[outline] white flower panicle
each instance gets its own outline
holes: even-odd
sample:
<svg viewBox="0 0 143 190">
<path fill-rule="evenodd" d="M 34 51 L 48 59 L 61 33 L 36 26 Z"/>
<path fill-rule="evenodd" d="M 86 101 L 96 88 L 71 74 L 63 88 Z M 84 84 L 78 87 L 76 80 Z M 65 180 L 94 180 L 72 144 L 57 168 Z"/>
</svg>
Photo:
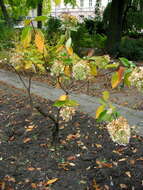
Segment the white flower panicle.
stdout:
<svg viewBox="0 0 143 190">
<path fill-rule="evenodd" d="M 77 80 L 83 80 L 87 78 L 90 74 L 90 67 L 86 64 L 88 63 L 80 62 L 76 63 L 78 64 L 73 65 L 73 77 Z"/>
<path fill-rule="evenodd" d="M 21 53 L 12 53 L 10 60 L 10 62 L 13 66 L 17 65 L 21 63 L 23 59 L 23 54 Z"/>
<path fill-rule="evenodd" d="M 64 65 L 59 62 L 56 62 L 52 65 L 51 70 L 51 75 L 59 76 L 59 75 L 64 73 Z"/>
<path fill-rule="evenodd" d="M 136 67 L 132 72 L 129 78 L 129 82 L 130 81 L 132 86 L 136 86 L 139 91 L 143 91 L 143 67 Z"/>
<path fill-rule="evenodd" d="M 75 108 L 73 107 L 62 107 L 60 111 L 60 118 L 61 116 L 63 120 L 67 122 L 72 119 L 72 117 L 75 113 Z"/>
<path fill-rule="evenodd" d="M 130 126 L 125 118 L 121 116 L 122 117 L 117 118 L 119 119 L 114 120 L 107 125 L 107 128 L 112 140 L 117 143 L 121 145 L 127 145 L 129 142 L 131 134 Z"/>
</svg>

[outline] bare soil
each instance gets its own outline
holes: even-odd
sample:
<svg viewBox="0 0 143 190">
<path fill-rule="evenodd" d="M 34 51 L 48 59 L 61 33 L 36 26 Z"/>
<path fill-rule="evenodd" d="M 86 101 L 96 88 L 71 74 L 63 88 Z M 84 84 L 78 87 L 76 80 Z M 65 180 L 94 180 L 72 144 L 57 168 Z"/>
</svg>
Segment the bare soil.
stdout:
<svg viewBox="0 0 143 190">
<path fill-rule="evenodd" d="M 102 126 L 97 125 L 94 119 L 82 113 L 77 112 L 72 121 L 65 124 L 61 121 L 60 132 L 60 142 L 55 148 L 51 144 L 51 133 L 53 126 L 53 124 L 51 120 L 43 118 L 44 117 L 35 111 L 32 115 L 28 105 L 28 100 L 25 93 L 6 84 L 0 82 L 0 189 L 3 190 L 65 190 L 119 190 L 123 189 L 132 190 L 143 190 L 143 153 L 142 149 L 143 145 L 143 138 L 135 135 L 133 135 L 128 146 L 119 146 L 112 142 L 104 125 Z M 52 102 L 41 98 L 37 96 L 33 96 L 35 103 L 39 103 L 47 113 L 49 110 L 54 115 L 56 114 L 56 110 L 52 106 Z M 55 179 L 56 181 L 52 183 L 51 179 Z"/>
</svg>

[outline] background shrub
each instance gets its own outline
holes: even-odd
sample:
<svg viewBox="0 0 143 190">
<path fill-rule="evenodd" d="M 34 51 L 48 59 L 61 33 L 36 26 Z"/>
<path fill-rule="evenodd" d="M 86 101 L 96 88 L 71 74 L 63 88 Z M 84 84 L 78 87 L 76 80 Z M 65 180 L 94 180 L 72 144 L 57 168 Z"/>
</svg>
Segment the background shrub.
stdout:
<svg viewBox="0 0 143 190">
<path fill-rule="evenodd" d="M 119 51 L 119 56 L 125 57 L 129 59 L 130 60 L 143 60 L 143 38 L 137 39 L 130 38 L 128 37 L 124 37 L 121 42 L 120 48 Z"/>
</svg>

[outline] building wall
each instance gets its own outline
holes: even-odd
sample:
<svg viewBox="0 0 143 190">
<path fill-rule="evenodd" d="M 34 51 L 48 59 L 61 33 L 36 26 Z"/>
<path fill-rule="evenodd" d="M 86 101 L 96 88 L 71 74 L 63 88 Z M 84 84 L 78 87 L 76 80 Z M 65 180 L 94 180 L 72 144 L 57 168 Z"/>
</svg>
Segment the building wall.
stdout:
<svg viewBox="0 0 143 190">
<path fill-rule="evenodd" d="M 55 4 L 53 0 L 51 0 L 52 4 L 51 15 L 54 16 L 58 17 L 62 14 L 64 13 L 68 13 L 75 16 L 80 19 L 85 18 L 94 18 L 95 16 L 95 8 L 96 0 L 77 0 L 76 3 L 77 1 L 77 6 L 73 8 L 71 5 L 64 5 L 64 0 L 62 0 L 61 4 L 57 6 Z M 102 16 L 102 13 L 108 1 L 109 0 L 102 0 L 101 13 Z M 35 17 L 37 15 L 37 11 L 35 10 L 31 10 L 29 14 L 30 17 Z"/>
<path fill-rule="evenodd" d="M 69 13 L 80 18 L 85 17 L 94 17 L 95 6 L 96 0 L 77 0 L 77 6 L 73 8 L 71 5 L 64 5 L 63 0 L 62 3 L 58 6 L 56 6 L 53 1 L 52 5 L 52 9 L 51 14 L 53 16 L 59 16 L 63 13 Z"/>
</svg>

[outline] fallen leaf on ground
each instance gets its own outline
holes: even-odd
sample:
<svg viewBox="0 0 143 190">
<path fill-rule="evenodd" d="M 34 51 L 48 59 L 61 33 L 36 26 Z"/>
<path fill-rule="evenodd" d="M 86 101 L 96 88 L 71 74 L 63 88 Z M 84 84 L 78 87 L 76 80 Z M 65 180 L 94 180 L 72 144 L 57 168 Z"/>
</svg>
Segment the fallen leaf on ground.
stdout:
<svg viewBox="0 0 143 190">
<path fill-rule="evenodd" d="M 125 172 L 126 175 L 131 178 L 131 174 L 130 171 Z"/>
<path fill-rule="evenodd" d="M 25 143 L 29 142 L 30 141 L 32 140 L 30 138 L 26 138 L 22 141 Z"/>
<path fill-rule="evenodd" d="M 120 184 L 120 187 L 123 189 L 127 189 L 128 188 L 126 184 Z"/>
<path fill-rule="evenodd" d="M 53 178 L 55 179 L 48 180 L 46 183 L 46 185 L 49 185 L 54 183 L 60 179 L 57 178 Z"/>
<path fill-rule="evenodd" d="M 32 131 L 35 127 L 36 126 L 31 126 L 33 125 L 26 127 L 26 132 Z"/>
<path fill-rule="evenodd" d="M 96 163 L 101 167 L 105 167 L 112 168 L 114 166 L 110 163 L 108 163 L 102 162 L 97 160 Z"/>
<path fill-rule="evenodd" d="M 35 169 L 36 168 L 30 167 L 26 169 L 29 171 L 34 171 Z"/>
<path fill-rule="evenodd" d="M 76 160 L 76 156 L 70 156 L 67 158 L 68 161 L 72 160 Z"/>
<path fill-rule="evenodd" d="M 80 136 L 80 134 L 78 132 L 77 134 L 73 135 L 75 134 L 69 134 L 66 139 L 66 140 L 70 141 L 68 140 L 73 140 L 79 138 Z"/>
<path fill-rule="evenodd" d="M 92 186 L 94 190 L 101 190 L 100 186 L 98 185 L 97 184 L 95 178 L 93 181 L 93 185 Z"/>
<path fill-rule="evenodd" d="M 15 178 L 8 175 L 7 174 L 4 178 L 5 182 L 6 181 L 16 182 Z"/>
<path fill-rule="evenodd" d="M 97 148 L 102 148 L 102 145 L 100 144 L 95 144 Z"/>
</svg>

